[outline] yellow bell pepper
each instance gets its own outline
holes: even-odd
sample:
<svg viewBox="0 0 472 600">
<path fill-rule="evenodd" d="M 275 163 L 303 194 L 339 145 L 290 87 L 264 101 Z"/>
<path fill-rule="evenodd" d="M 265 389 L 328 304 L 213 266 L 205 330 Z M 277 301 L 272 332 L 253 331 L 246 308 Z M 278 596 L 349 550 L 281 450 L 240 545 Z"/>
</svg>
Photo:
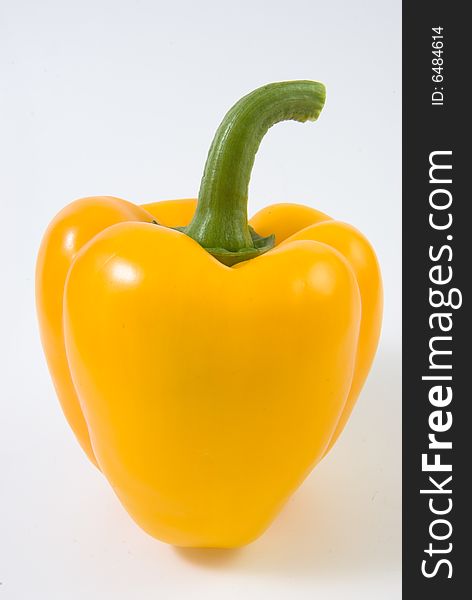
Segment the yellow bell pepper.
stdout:
<svg viewBox="0 0 472 600">
<path fill-rule="evenodd" d="M 175 545 L 199 547 L 235 547 L 256 539 L 341 433 L 366 378 L 376 350 L 381 323 L 382 291 L 379 267 L 373 249 L 363 235 L 354 228 L 307 206 L 281 203 L 262 209 L 247 223 L 247 196 L 250 174 L 261 139 L 271 125 L 282 120 L 316 120 L 326 98 L 323 84 L 305 81 L 269 84 L 244 97 L 226 115 L 210 148 L 198 200 L 174 200 L 138 206 L 115 197 L 81 198 L 61 211 L 51 223 L 42 241 L 37 264 L 37 305 L 42 341 L 52 377 L 67 420 L 91 461 L 103 472 L 127 511 L 142 528 L 155 537 Z"/>
</svg>

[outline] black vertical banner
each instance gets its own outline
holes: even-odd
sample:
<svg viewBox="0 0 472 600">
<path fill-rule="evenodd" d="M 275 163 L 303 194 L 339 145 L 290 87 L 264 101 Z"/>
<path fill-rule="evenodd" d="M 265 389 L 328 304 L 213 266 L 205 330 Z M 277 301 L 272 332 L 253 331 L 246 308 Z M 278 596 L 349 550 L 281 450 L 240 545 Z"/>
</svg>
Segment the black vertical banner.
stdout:
<svg viewBox="0 0 472 600">
<path fill-rule="evenodd" d="M 470 315 L 470 279 L 472 275 L 472 194 L 466 182 L 472 173 L 471 152 L 465 140 L 470 137 L 472 110 L 466 107 L 467 90 L 470 86 L 471 26 L 466 16 L 467 3 L 429 0 L 403 2 L 403 386 L 403 598 L 453 599 L 471 597 L 467 582 L 472 576 L 470 525 L 472 496 L 468 485 L 472 455 L 471 393 L 467 379 L 472 373 L 472 331 Z"/>
</svg>

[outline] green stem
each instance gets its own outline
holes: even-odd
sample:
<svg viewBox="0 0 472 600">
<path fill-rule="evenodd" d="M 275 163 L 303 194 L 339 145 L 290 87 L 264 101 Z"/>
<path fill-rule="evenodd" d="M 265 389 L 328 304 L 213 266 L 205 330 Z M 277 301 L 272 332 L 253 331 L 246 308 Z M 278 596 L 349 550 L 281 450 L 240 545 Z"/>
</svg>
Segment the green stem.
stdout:
<svg viewBox="0 0 472 600">
<path fill-rule="evenodd" d="M 256 153 L 264 136 L 272 125 L 285 120 L 304 121 L 317 119 L 323 107 L 325 99 L 325 88 L 323 84 L 311 81 L 290 81 L 269 84 L 255 90 L 238 101 L 225 116 L 215 135 L 208 154 L 200 189 L 197 208 L 192 221 L 183 231 L 195 240 L 222 262 L 229 265 L 254 257 L 270 249 L 274 244 L 274 235 L 263 239 L 249 227 L 247 215 L 248 187 Z"/>
</svg>

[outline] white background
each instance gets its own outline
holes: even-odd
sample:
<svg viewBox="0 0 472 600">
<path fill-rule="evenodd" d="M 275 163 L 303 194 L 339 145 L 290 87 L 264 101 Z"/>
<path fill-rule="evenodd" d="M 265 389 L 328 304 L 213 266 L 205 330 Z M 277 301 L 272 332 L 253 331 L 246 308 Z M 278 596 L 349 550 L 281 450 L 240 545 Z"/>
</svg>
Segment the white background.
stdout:
<svg viewBox="0 0 472 600">
<path fill-rule="evenodd" d="M 4 0 L 0 1 L 0 203 L 1 351 L 0 598 L 29 600 L 213 598 L 400 599 L 401 524 L 400 331 L 400 0 L 220 1 L 83 0 L 79 2 Z M 66 425 L 53 391 L 40 346 L 34 309 L 34 261 L 45 225 L 63 205 L 80 196 L 110 194 L 140 203 L 196 195 L 210 140 L 224 113 L 240 96 L 267 82 L 299 78 L 317 79 L 327 84 L 327 106 L 316 124 L 281 123 L 266 135 L 257 158 L 250 190 L 250 213 L 267 203 L 286 201 L 307 203 L 362 229 L 376 247 L 383 271 L 386 299 L 383 335 L 374 367 L 345 433 L 331 454 L 319 465 L 266 534 L 251 546 L 237 551 L 176 550 L 149 537 L 137 528 L 121 507 L 103 477 L 87 462 Z"/>
</svg>

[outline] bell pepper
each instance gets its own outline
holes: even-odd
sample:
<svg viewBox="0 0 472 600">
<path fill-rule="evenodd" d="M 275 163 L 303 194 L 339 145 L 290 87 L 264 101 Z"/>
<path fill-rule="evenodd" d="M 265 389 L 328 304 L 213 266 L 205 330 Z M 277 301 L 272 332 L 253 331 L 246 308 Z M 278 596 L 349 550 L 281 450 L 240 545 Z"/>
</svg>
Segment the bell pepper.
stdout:
<svg viewBox="0 0 472 600">
<path fill-rule="evenodd" d="M 198 199 L 166 201 L 139 206 L 115 197 L 90 197 L 73 202 L 57 215 L 45 233 L 37 263 L 37 306 L 41 336 L 48 364 L 65 416 L 88 457 L 104 474 L 131 517 L 149 534 L 173 545 L 199 547 L 237 547 L 256 539 L 268 526 L 288 498 L 332 446 L 343 429 L 366 378 L 376 350 L 381 323 L 382 289 L 378 263 L 371 245 L 359 231 L 312 208 L 296 204 L 277 204 L 264 208 L 247 221 L 248 184 L 256 153 L 264 134 L 275 123 L 289 119 L 303 122 L 317 119 L 325 101 L 325 86 L 309 80 L 269 84 L 243 97 L 224 117 L 209 151 Z"/>
</svg>

